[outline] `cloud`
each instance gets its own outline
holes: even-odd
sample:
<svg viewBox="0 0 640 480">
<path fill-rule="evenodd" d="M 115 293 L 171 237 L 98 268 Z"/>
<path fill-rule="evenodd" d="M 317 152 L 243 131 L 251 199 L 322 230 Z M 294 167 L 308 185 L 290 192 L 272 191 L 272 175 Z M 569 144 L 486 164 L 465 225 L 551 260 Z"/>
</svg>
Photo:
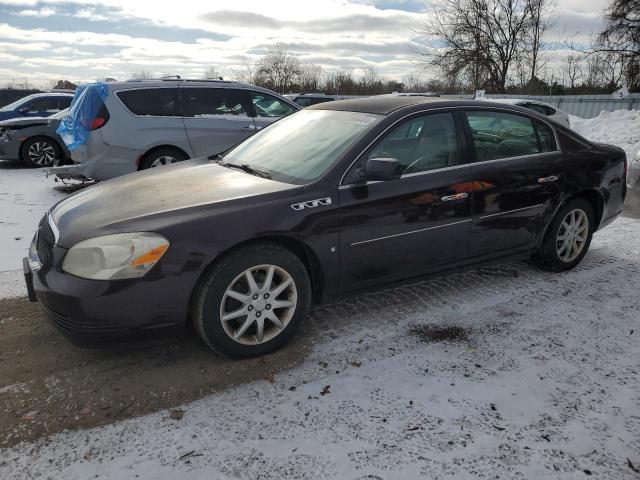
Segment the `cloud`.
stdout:
<svg viewBox="0 0 640 480">
<path fill-rule="evenodd" d="M 264 15 L 251 12 L 227 10 L 204 13 L 201 18 L 208 22 L 223 26 L 230 26 L 271 30 L 285 29 L 308 33 L 365 32 L 379 32 L 385 34 L 392 32 L 410 32 L 417 22 L 415 15 L 401 14 L 392 14 L 376 15 L 361 13 L 328 18 L 318 18 L 308 21 L 284 21 Z"/>
</svg>

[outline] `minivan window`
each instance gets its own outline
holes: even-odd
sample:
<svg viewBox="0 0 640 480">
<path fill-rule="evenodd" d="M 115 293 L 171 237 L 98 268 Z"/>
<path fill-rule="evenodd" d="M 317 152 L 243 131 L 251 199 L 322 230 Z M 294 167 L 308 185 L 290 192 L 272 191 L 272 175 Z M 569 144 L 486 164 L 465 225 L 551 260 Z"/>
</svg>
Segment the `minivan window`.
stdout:
<svg viewBox="0 0 640 480">
<path fill-rule="evenodd" d="M 421 116 L 401 123 L 382 138 L 368 155 L 368 158 L 395 158 L 404 168 L 403 173 L 408 174 L 463 164 L 458 148 L 455 125 L 452 113 L 439 113 Z"/>
<path fill-rule="evenodd" d="M 472 134 L 476 155 L 476 162 L 534 154 L 541 151 L 533 122 L 530 118 L 510 113 L 483 111 L 468 111 L 466 115 Z"/>
<path fill-rule="evenodd" d="M 184 115 L 186 117 L 208 117 L 222 115 L 248 116 L 242 92 L 234 89 L 224 88 L 182 88 L 181 93 Z"/>
<path fill-rule="evenodd" d="M 295 112 L 297 110 L 287 103 L 267 94 L 259 92 L 250 92 L 252 102 L 255 110 L 258 117 L 283 117 Z"/>
<path fill-rule="evenodd" d="M 244 141 L 224 155 L 224 162 L 236 165 L 247 165 L 257 170 L 266 172 L 275 180 L 291 183 L 304 184 L 322 175 L 373 125 L 381 119 L 380 115 L 341 111 L 321 110 L 302 110 L 273 124 Z"/>
<path fill-rule="evenodd" d="M 128 110 L 135 115 L 142 116 L 180 116 L 180 104 L 177 88 L 147 88 L 143 89 L 138 89 L 121 91 L 116 94 Z"/>
</svg>

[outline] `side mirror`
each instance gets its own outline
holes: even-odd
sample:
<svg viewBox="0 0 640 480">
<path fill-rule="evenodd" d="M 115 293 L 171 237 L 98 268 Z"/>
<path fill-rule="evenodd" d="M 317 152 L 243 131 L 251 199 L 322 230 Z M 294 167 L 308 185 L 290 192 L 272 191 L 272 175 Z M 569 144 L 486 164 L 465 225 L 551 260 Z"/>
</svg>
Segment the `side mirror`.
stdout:
<svg viewBox="0 0 640 480">
<path fill-rule="evenodd" d="M 367 180 L 382 181 L 393 180 L 401 177 L 403 170 L 402 166 L 397 159 L 391 158 L 372 158 L 367 160 L 365 168 L 365 179 Z"/>
</svg>

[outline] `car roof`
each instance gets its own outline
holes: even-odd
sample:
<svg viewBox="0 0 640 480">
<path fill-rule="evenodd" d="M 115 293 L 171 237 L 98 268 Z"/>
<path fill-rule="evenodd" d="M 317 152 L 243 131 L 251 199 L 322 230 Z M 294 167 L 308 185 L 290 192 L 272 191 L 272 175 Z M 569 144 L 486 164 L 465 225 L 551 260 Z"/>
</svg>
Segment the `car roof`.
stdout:
<svg viewBox="0 0 640 480">
<path fill-rule="evenodd" d="M 516 105 L 520 103 L 533 103 L 541 105 L 552 106 L 544 102 L 538 100 L 523 98 L 483 98 L 477 100 L 497 103 L 508 104 Z"/>
<path fill-rule="evenodd" d="M 306 108 L 306 110 L 334 110 L 387 115 L 402 108 L 423 105 L 433 108 L 454 107 L 477 107 L 479 102 L 472 100 L 447 100 L 440 97 L 410 96 L 388 95 L 380 95 L 371 97 L 343 100 L 318 104 Z M 519 108 L 515 106 L 514 110 Z"/>
</svg>

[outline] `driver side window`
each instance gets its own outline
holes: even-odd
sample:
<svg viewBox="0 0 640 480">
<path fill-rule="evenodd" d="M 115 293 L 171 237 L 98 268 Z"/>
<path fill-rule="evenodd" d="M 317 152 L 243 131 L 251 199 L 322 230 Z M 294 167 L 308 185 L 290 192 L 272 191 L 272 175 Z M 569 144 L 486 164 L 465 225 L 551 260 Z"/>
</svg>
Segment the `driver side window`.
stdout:
<svg viewBox="0 0 640 480">
<path fill-rule="evenodd" d="M 421 116 L 403 122 L 386 134 L 370 152 L 367 158 L 394 158 L 404 167 L 403 174 L 415 173 L 453 166 L 463 163 L 458 147 L 453 113 L 439 113 Z"/>
</svg>

